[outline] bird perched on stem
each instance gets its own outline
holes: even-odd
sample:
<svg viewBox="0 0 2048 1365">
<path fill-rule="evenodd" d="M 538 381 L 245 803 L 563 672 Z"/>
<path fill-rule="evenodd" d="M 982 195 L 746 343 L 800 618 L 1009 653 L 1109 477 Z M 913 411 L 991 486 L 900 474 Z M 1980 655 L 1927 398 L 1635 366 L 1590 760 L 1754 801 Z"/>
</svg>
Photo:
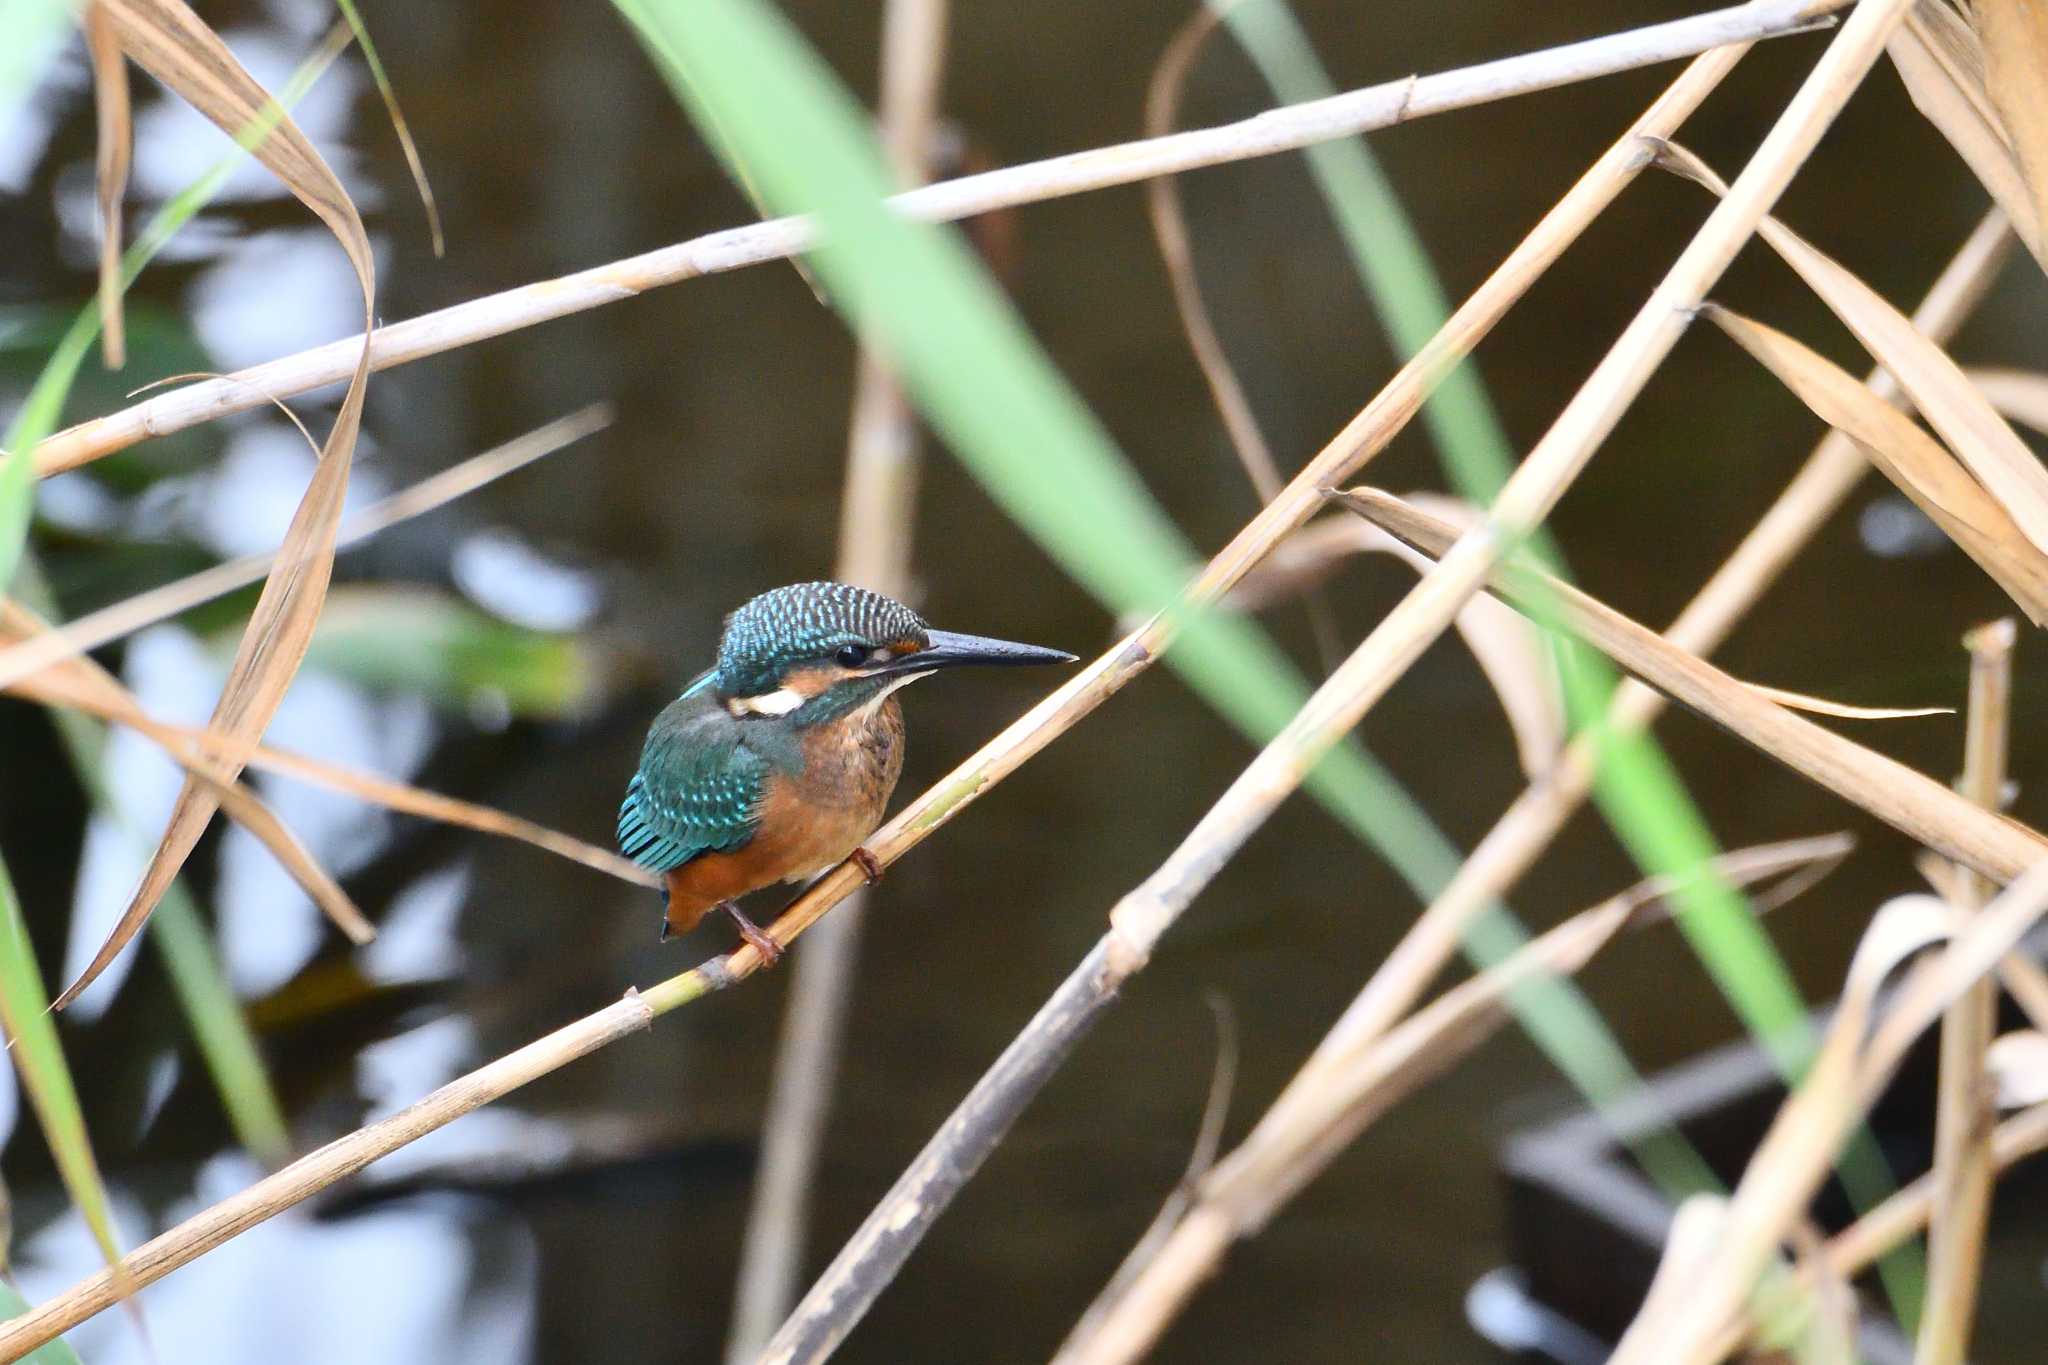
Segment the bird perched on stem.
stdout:
<svg viewBox="0 0 2048 1365">
<path fill-rule="evenodd" d="M 656 717 L 619 812 L 618 842 L 626 856 L 666 878 L 667 906 L 662 937 L 689 931 L 713 908 L 723 908 L 769 964 L 780 957 L 781 947 L 742 913 L 735 898 L 772 883 L 806 879 L 852 856 L 874 882 L 881 865 L 860 845 L 879 825 L 904 761 L 904 724 L 895 691 L 931 673 L 961 665 L 1018 665 L 1072 662 L 1076 656 L 1061 651 L 932 629 L 914 611 L 884 596 L 845 584 L 817 582 L 787 586 L 755 597 L 728 616 L 715 663 Z"/>
</svg>

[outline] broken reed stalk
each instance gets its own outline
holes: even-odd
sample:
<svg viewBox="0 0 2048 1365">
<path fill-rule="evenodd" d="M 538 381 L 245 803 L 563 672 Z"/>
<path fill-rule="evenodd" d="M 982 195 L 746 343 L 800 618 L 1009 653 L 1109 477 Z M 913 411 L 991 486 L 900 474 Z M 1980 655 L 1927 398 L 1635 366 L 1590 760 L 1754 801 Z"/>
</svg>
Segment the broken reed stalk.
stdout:
<svg viewBox="0 0 2048 1365">
<path fill-rule="evenodd" d="M 840 1058 L 858 962 L 867 893 L 859 889 L 818 925 L 796 958 L 771 1080 L 725 1355 L 727 1365 L 751 1363 L 794 1303 L 800 1286 L 812 1189 Z M 835 577 L 903 601 L 913 597 L 912 552 L 920 458 L 918 416 L 881 355 L 864 347 L 857 356 Z M 949 0 L 889 0 L 882 14 L 878 134 L 895 183 L 910 189 L 928 181 L 944 65 Z"/>
<path fill-rule="evenodd" d="M 1742 43 L 1809 30 L 1849 0 L 1753 0 L 1686 18 L 1429 76 L 1405 78 L 1210 128 L 1075 153 L 943 182 L 897 196 L 892 202 L 904 215 L 928 221 L 952 221 L 999 209 L 1292 150 L 1319 142 Z M 804 218 L 783 218 L 722 231 L 584 271 L 494 294 L 374 330 L 369 335 L 369 366 L 381 370 L 700 276 L 788 258 L 811 245 L 811 227 Z M 348 378 L 364 344 L 359 335 L 161 395 L 48 437 L 36 448 L 37 470 L 47 477 L 147 439 Z"/>
<path fill-rule="evenodd" d="M 1490 901 L 1509 892 L 1589 796 L 1597 769 L 1597 737 L 1589 731 L 1574 739 L 1554 765 L 1512 802 L 1358 996 L 1331 1035 L 1331 1043 L 1346 1043 L 1382 1032 L 1405 1013 L 1454 953 L 1467 923 Z M 1672 645 L 1703 657 L 1710 655 L 1842 504 L 1871 466 L 1848 436 L 1830 428 L 1780 495 L 1663 634 Z M 1912 320 L 1936 344 L 1943 344 L 1980 303 L 2015 244 L 2002 215 L 1994 209 L 1979 224 L 1930 288 Z M 1660 693 L 1630 678 L 1617 689 L 1602 724 L 1611 731 L 1628 734 L 1649 726 L 1667 703 Z M 1867 379 L 1872 390 L 1892 402 L 1902 397 L 1899 383 L 1879 368 Z"/>
<path fill-rule="evenodd" d="M 823 1359 L 849 1332 L 1004 1135 L 1015 1118 L 1110 1003 L 1118 986 L 1140 963 L 1126 950 L 1110 955 L 1111 932 L 1089 952 L 966 1096 L 862 1224 L 771 1342 L 766 1357 L 778 1365 Z M 1403 429 L 1444 374 L 1470 351 L 1512 303 L 1648 163 L 1642 141 L 1682 122 L 1726 76 L 1747 48 L 1721 48 L 1698 57 L 1562 198 L 1433 338 L 1210 564 L 1189 592 L 1195 603 L 1213 602 L 1317 510 L 1326 470 L 1360 466 Z M 1111 690 L 1150 661 L 1165 639 L 1156 621 L 1040 706 L 1095 685 L 1094 674 L 1118 656 L 1129 659 L 1103 685 Z M 777 926 L 808 909 L 801 900 Z"/>
<path fill-rule="evenodd" d="M 1701 54 L 1542 218 L 1441 329 L 1205 568 L 1187 591 L 1196 606 L 1213 603 L 1323 505 L 1319 489 L 1356 472 L 1399 434 L 1449 367 L 1468 353 L 1649 162 L 1642 139 L 1668 136 L 1722 80 L 1747 48 L 1729 45 Z M 614 1005 L 556 1031 L 500 1062 L 526 1057 L 532 1070 L 493 1064 L 440 1088 L 401 1112 L 308 1156 L 162 1234 L 122 1266 L 131 1284 L 144 1285 L 430 1131 L 632 1030 L 615 1028 Z M 1148 668 L 1168 641 L 1165 623 L 1158 621 L 1128 635 L 911 802 L 865 844 L 883 866 L 892 863 Z M 90 1277 L 33 1311 L 0 1324 L 0 1361 L 22 1354 L 108 1307 L 116 1299 L 110 1275 Z M 761 967 L 758 952 L 746 946 L 661 982 L 638 997 L 654 1017 L 746 978 Z M 800 894 L 767 931 L 787 945 L 865 881 L 859 868 L 843 863 Z M 1098 952 L 1082 963 L 1047 1008 L 1061 1022 L 1033 1036 L 1057 1046 L 1060 1033 L 1075 1037 L 1109 996 L 1100 979 Z M 977 1106 L 977 1097 L 1016 1088 L 1018 1109 L 1049 1071 L 1020 1056 L 1016 1065 L 984 1077 L 962 1108 Z M 920 1183 L 920 1165 L 912 1165 L 883 1204 L 892 1217 L 903 1212 L 900 1192 Z M 980 1120 L 997 1141 L 1008 1120 L 984 1111 Z M 943 1200 L 924 1216 L 926 1226 L 943 1210 Z M 875 1283 L 875 1293 L 895 1271 L 892 1265 Z"/>
<path fill-rule="evenodd" d="M 1316 1088 L 1284 1113 L 1276 1105 L 1251 1136 L 1197 1183 L 1191 1208 L 1129 1276 L 1104 1290 L 1060 1349 L 1053 1365 L 1110 1365 L 1137 1359 L 1151 1349 L 1204 1281 L 1214 1274 L 1232 1242 L 1259 1232 L 1279 1209 L 1325 1170 L 1329 1163 L 1392 1107 L 1486 1041 L 1511 1016 L 1511 995 L 1540 977 L 1575 973 L 1624 926 L 1665 901 L 1673 888 L 1667 880 L 1653 878 L 1578 914 L 1518 950 L 1507 959 L 1452 988 L 1385 1035 L 1331 1057 Z M 1807 869 L 1824 872 L 1847 855 L 1852 841 L 1837 835 L 1735 851 L 1714 860 L 1714 873 L 1734 884 L 1746 884 Z"/>
<path fill-rule="evenodd" d="M 1994 1175 L 1990 1142 L 1996 1115 L 1985 1057 L 1996 1028 L 1997 977 L 1987 975 L 1951 1006 L 1942 1024 L 1934 1167 L 1936 1216 L 1930 1221 L 1928 1292 L 1918 1340 L 1917 1365 L 1964 1365 L 1975 1312 Z M 1961 793 L 1988 811 L 2000 809 L 2006 779 L 2015 625 L 2006 618 L 1973 631 L 1964 640 L 1970 656 L 1969 699 Z M 1957 914 L 1966 916 L 1980 909 L 1995 890 L 1979 876 L 1965 872 L 1958 880 Z"/>
<path fill-rule="evenodd" d="M 1908 835 L 1998 883 L 2008 883 L 2048 854 L 2048 838 L 2020 823 L 1977 806 L 1942 783 L 1807 720 L 1567 583 L 1518 562 L 1498 567 L 1490 577 L 1490 591 L 1526 614 L 1539 615 L 1609 656 L 1618 666 L 1739 736 L 1767 755 Z M 1455 551 L 1456 529 L 1378 490 L 1363 489 L 1341 495 L 1343 503 L 1425 554 L 1441 557 Z"/>
</svg>

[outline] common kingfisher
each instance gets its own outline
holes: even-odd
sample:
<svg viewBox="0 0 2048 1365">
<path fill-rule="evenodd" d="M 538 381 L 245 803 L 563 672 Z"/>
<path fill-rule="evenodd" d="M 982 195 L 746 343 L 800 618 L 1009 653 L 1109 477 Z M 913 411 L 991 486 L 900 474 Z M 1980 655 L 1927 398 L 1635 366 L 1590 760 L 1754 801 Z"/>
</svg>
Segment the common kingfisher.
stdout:
<svg viewBox="0 0 2048 1365">
<path fill-rule="evenodd" d="M 775 882 L 804 880 L 852 857 L 873 882 L 881 867 L 861 844 L 878 827 L 904 763 L 904 722 L 895 692 L 912 681 L 956 665 L 1025 665 L 1073 662 L 1076 656 L 1062 651 L 932 629 L 911 609 L 887 597 L 838 582 L 811 582 L 775 589 L 746 602 L 726 619 L 715 662 L 655 718 L 620 810 L 617 837 L 623 853 L 666 879 L 667 907 L 661 938 L 691 930 L 712 908 L 723 908 L 769 964 L 780 958 L 781 947 L 743 914 L 735 898 Z"/>
</svg>

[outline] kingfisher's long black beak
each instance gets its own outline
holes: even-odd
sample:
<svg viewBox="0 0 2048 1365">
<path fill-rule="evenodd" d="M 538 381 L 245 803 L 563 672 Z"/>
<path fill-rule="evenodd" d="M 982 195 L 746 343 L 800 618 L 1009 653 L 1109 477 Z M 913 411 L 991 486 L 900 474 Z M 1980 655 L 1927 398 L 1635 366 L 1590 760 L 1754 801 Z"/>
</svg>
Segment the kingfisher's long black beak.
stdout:
<svg viewBox="0 0 2048 1365">
<path fill-rule="evenodd" d="M 1076 661 L 1077 656 L 1063 651 L 996 639 L 929 629 L 927 648 L 902 656 L 886 670 L 893 673 L 920 672 L 961 665 L 995 665 L 1006 666 L 1069 663 Z"/>
</svg>

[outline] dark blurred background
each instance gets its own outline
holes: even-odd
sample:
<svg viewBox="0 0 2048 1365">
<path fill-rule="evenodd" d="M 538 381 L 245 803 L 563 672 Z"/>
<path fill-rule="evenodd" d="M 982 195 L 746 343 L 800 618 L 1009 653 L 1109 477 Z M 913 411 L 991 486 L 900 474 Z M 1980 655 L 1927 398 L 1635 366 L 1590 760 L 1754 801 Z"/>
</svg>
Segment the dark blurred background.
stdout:
<svg viewBox="0 0 2048 1365">
<path fill-rule="evenodd" d="M 384 373 L 371 381 L 357 496 L 393 488 L 595 399 L 617 405 L 611 430 L 342 558 L 348 590 L 424 584 L 452 609 L 567 638 L 585 672 L 569 694 L 529 706 L 491 686 L 422 691 L 340 658 L 307 672 L 272 736 L 603 841 L 650 715 L 708 660 L 722 614 L 757 590 L 830 572 L 854 353 L 845 328 L 784 265 L 698 280 Z M 380 1166 L 313 1217 L 283 1219 L 141 1296 L 161 1360 L 714 1360 L 720 1353 L 787 971 L 674 1015 Z M 1049 1354 L 1182 1173 L 1216 1055 L 1207 992 L 1230 1002 L 1243 1046 L 1230 1140 L 1260 1112 L 1419 908 L 1409 890 L 1310 802 L 1291 802 L 1229 867 L 1023 1120 L 841 1352 L 847 1362 L 1039 1360 Z M 387 934 L 353 955 L 243 835 L 209 839 L 193 865 L 305 1148 L 726 944 L 723 926 L 657 945 L 657 899 L 527 848 L 373 815 L 338 797 L 261 779 Z M 876 893 L 817 1199 L 808 1280 L 1102 928 L 1107 908 L 1164 856 L 1251 755 L 1247 745 L 1163 671 L 1152 672 L 901 863 Z M 609 7 L 508 0 L 486 7 L 364 1 L 363 10 L 422 149 L 449 236 L 437 261 L 390 127 L 353 52 L 300 109 L 363 208 L 379 252 L 381 318 L 397 319 L 733 225 L 751 216 Z M 1383 1120 L 1201 1293 L 1157 1358 L 1493 1361 L 1462 1308 L 1467 1288 L 1506 1257 L 1494 1145 L 1561 1095 L 1540 1055 L 1510 1032 Z M 1820 432 L 1794 400 L 1710 328 L 1692 331 L 1552 519 L 1583 585 L 1645 622 L 1666 622 L 1772 500 Z M 1200 549 L 1214 550 L 1256 509 L 1184 343 L 1136 186 L 1018 210 L 1012 293 L 1026 320 Z M 1200 272 L 1222 333 L 1284 467 L 1297 468 L 1367 400 L 1396 365 L 1300 157 L 1280 156 L 1183 179 Z M 1873 479 L 1722 651 L 1738 676 L 1869 705 L 1961 704 L 1964 628 L 2007 609 L 1995 587 Z M 274 413 L 252 411 L 46 487 L 41 546 L 68 611 L 79 613 L 211 556 L 274 545 L 312 459 Z M 72 420 L 118 407 L 120 390 L 173 372 L 236 368 L 351 332 L 352 283 L 334 243 L 249 169 L 135 290 L 135 361 L 81 394 Z M 1453 296 L 1462 297 L 1678 71 L 1674 64 L 1433 119 L 1373 137 Z M 1145 79 L 1184 5 L 956 6 L 942 108 L 971 146 L 1002 165 L 1137 136 Z M 63 1030 L 129 1244 L 248 1181 L 152 952 Z M 1981 190 L 1881 65 L 1783 201 L 1782 216 L 1909 309 L 1986 207 Z M 1511 435 L 1526 449 L 1596 362 L 1708 209 L 1698 189 L 1646 173 L 1487 340 L 1478 358 Z M 1658 730 L 1726 846 L 1850 827 L 1863 841 L 1851 864 L 1769 927 L 1806 991 L 1824 999 L 1872 907 L 1914 883 L 1906 842 L 1689 715 Z M 937 448 L 930 452 L 915 534 L 921 610 L 941 626 L 1095 651 L 1113 627 Z M 44 717 L 0 704 L 0 837 L 51 977 L 70 975 L 121 905 L 136 865 L 87 822 Z M 0 143 L 0 302 L 65 318 L 92 292 L 91 95 L 76 51 Z M 1299 14 L 1342 87 L 1457 66 L 1689 12 L 1679 3 L 1300 4 Z M 1361 733 L 1462 847 L 1474 843 L 1521 786 L 1510 737 L 1480 674 L 1450 641 L 1378 706 Z M 1677 936 L 1666 929 L 1617 942 L 1583 984 L 1646 1072 L 1728 1039 L 1739 1027 Z M 40 1300 L 96 1265 L 25 1115 L 5 1148 L 23 1287 Z M 907 793 L 939 775 L 1032 702 L 1044 678 L 1003 673 L 913 694 Z M 1683 140 L 1731 174 L 1769 127 L 1824 40 L 1765 43 L 1684 128 Z M 203 716 L 219 680 L 218 624 L 153 630 L 107 656 L 153 706 Z M 1540 927 L 1633 881 L 1632 865 L 1588 814 L 1511 898 Z M 1714 294 L 1863 371 L 1857 346 L 1766 251 L 1750 248 Z M 276 86 L 332 18 L 315 0 L 227 0 L 202 7 L 261 79 Z M 140 77 L 135 200 L 152 204 L 202 170 L 225 143 Z M 2019 258 L 1953 348 L 1965 362 L 2044 367 L 2041 275 Z M 873 98 L 879 7 L 798 1 L 784 7 L 864 100 Z M 2037 1347 L 2038 1265 L 1995 1262 L 1979 1358 L 2022 1359 Z M 1244 58 L 1219 37 L 1189 81 L 1183 122 L 1223 122 L 1271 102 Z M 1377 560 L 1348 569 L 1327 592 L 1347 645 L 1398 599 L 1409 571 Z M 1959 762 L 1959 720 L 1859 725 L 1856 737 L 1944 778 Z M 2016 814 L 2039 824 L 2040 651 L 2018 653 Z M 174 784 L 142 746 L 116 745 L 117 781 L 153 831 Z M 1372 468 L 1375 483 L 1442 486 L 1419 425 Z M 74 1335 L 89 1363 L 142 1358 L 136 1331 L 116 1313 Z M 1313 667 L 1306 618 L 1286 608 L 1270 624 Z M 10 386 L 41 357 L 8 354 Z"/>
</svg>

